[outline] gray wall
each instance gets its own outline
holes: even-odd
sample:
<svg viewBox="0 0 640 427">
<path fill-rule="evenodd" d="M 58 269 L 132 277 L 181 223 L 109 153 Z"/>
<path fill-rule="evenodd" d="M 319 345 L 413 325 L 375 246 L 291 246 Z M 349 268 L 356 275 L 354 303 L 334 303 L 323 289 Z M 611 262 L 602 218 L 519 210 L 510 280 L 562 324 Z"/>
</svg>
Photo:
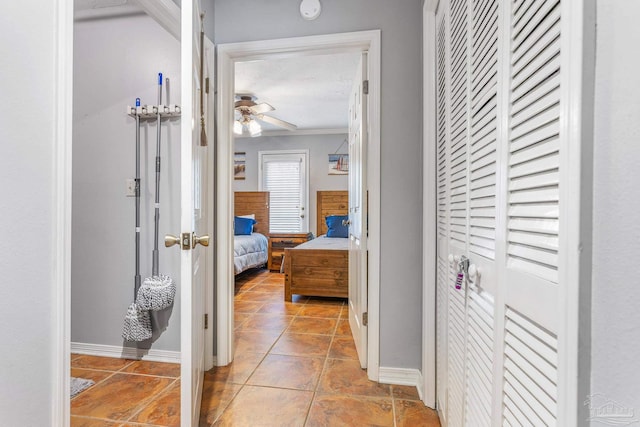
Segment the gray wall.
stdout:
<svg viewBox="0 0 640 427">
<path fill-rule="evenodd" d="M 421 368 L 421 349 L 422 291 L 421 287 L 422 183 L 422 99 L 422 0 L 389 1 L 385 0 L 322 0 L 322 13 L 316 21 L 306 21 L 299 15 L 299 2 L 288 0 L 255 1 L 249 0 L 215 1 L 215 44 L 377 29 L 382 30 L 381 157 L 381 273 L 380 365 L 386 367 Z"/>
<path fill-rule="evenodd" d="M 74 44 L 73 189 L 71 331 L 71 342 L 123 346 L 121 335 L 124 313 L 134 297 L 134 254 L 135 198 L 125 196 L 125 179 L 135 177 L 135 120 L 126 115 L 126 105 L 135 105 L 135 98 L 140 97 L 143 104 L 157 104 L 157 72 L 169 78 L 169 102 L 180 104 L 180 43 L 146 15 L 76 22 Z M 180 149 L 179 144 L 180 120 L 162 123 L 162 149 L 160 239 L 160 272 L 179 280 L 180 266 L 179 251 L 163 248 L 162 239 L 166 233 L 176 234 L 180 227 Z M 153 222 L 156 137 L 156 125 L 154 121 L 141 124 L 142 170 L 142 197 L 141 278 L 151 275 L 151 253 L 153 246 Z M 169 325 L 165 332 L 155 328 L 153 349 L 180 351 L 179 284 L 173 311 L 163 312 L 158 320 L 159 325 Z M 167 92 L 163 90 L 163 103 L 167 103 Z"/>
<path fill-rule="evenodd" d="M 38 0 L 25 7 L 21 2 L 0 2 L 0 38 L 4 41 L 0 59 L 0 92 L 3 96 L 0 108 L 0 232 L 4 240 L 0 248 L 0 271 L 3 282 L 0 288 L 0 340 L 4 349 L 0 352 L 0 411 L 3 426 L 53 426 L 51 415 L 53 372 L 52 359 L 56 345 L 51 327 L 56 299 L 52 288 L 54 213 L 53 209 L 54 181 L 53 159 L 55 143 L 54 121 L 56 116 L 54 42 L 56 1 Z"/>
<path fill-rule="evenodd" d="M 309 230 L 317 236 L 316 223 L 316 191 L 321 190 L 348 190 L 348 175 L 328 175 L 328 154 L 333 154 L 347 138 L 347 134 L 341 135 L 286 136 L 247 138 L 240 138 L 235 140 L 235 151 L 246 152 L 246 180 L 234 180 L 234 191 L 258 191 L 259 186 L 258 179 L 259 174 L 258 151 L 309 149 L 309 205 L 306 209 L 309 216 Z M 347 153 L 348 145 L 345 141 L 339 153 Z"/>
<path fill-rule="evenodd" d="M 640 252 L 640 189 L 640 168 L 637 164 L 640 160 L 640 88 L 638 77 L 640 61 L 637 51 L 640 41 L 637 19 L 640 14 L 640 2 L 633 0 L 605 0 L 597 2 L 597 39 L 595 125 L 593 266 L 592 307 L 592 359 L 591 394 L 599 393 L 627 408 L 633 409 L 637 419 L 640 414 L 640 372 L 638 363 L 640 350 L 640 285 L 636 260 Z M 595 420 L 590 425 L 603 425 Z"/>
</svg>

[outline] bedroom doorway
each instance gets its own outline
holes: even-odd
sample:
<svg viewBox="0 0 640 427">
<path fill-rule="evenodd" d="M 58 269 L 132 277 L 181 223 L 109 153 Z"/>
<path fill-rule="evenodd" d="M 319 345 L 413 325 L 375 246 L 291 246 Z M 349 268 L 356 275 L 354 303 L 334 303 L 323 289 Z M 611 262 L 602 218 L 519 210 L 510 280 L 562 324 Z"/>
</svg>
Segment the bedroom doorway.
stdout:
<svg viewBox="0 0 640 427">
<path fill-rule="evenodd" d="M 233 192 L 233 171 L 231 167 L 234 155 L 233 134 L 235 87 L 234 66 L 239 62 L 302 56 L 308 57 L 330 53 L 367 53 L 366 68 L 368 72 L 369 106 L 368 110 L 369 124 L 366 130 L 369 136 L 362 162 L 369 165 L 366 175 L 368 202 L 368 255 L 370 259 L 363 278 L 368 278 L 368 325 L 366 350 L 369 380 L 377 380 L 379 363 L 379 252 L 380 206 L 379 202 L 380 184 L 380 131 L 379 127 L 380 105 L 380 31 L 365 31 L 354 33 L 284 39 L 276 41 L 264 41 L 223 45 L 218 46 L 218 124 L 218 163 L 217 198 L 218 214 L 216 222 L 218 263 L 217 284 L 234 284 L 234 272 L 232 266 L 233 231 L 229 225 L 234 215 L 233 205 L 228 203 Z M 233 360 L 234 344 L 233 340 L 234 322 L 233 313 L 234 293 L 232 287 L 223 285 L 216 288 L 217 302 L 217 365 L 222 366 L 229 364 Z M 308 209 L 306 214 L 311 215 L 312 209 Z"/>
</svg>

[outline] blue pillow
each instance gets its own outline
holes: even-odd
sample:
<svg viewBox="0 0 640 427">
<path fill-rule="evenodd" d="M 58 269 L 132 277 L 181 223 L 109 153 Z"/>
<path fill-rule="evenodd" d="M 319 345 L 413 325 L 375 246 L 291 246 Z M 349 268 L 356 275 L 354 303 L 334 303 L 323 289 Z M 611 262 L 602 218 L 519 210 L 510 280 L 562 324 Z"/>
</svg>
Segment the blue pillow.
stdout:
<svg viewBox="0 0 640 427">
<path fill-rule="evenodd" d="M 344 226 L 342 222 L 348 220 L 348 215 L 331 215 L 326 217 L 326 222 L 328 229 L 326 236 L 329 237 L 335 237 L 348 238 L 348 228 L 345 224 Z"/>
<path fill-rule="evenodd" d="M 234 221 L 234 235 L 248 235 L 252 234 L 253 230 L 253 226 L 257 221 L 254 219 L 235 216 Z"/>
</svg>

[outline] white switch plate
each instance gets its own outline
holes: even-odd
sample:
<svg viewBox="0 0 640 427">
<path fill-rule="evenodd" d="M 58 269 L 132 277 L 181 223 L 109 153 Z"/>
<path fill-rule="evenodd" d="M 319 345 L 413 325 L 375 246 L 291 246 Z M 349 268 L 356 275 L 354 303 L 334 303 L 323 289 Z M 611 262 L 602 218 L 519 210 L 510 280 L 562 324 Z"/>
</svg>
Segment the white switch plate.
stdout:
<svg viewBox="0 0 640 427">
<path fill-rule="evenodd" d="M 136 193 L 136 190 L 135 179 L 128 178 L 130 179 L 126 179 L 126 196 L 129 197 L 135 197 Z"/>
</svg>

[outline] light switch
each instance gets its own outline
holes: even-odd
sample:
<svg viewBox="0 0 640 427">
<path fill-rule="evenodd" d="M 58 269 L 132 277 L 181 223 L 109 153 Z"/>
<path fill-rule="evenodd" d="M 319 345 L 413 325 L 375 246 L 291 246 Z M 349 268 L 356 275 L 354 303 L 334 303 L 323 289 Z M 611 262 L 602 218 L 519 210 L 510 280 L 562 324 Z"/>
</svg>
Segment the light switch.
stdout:
<svg viewBox="0 0 640 427">
<path fill-rule="evenodd" d="M 129 178 L 127 179 L 126 180 L 126 196 L 129 197 L 135 197 L 136 193 L 136 186 L 135 179 Z"/>
</svg>

